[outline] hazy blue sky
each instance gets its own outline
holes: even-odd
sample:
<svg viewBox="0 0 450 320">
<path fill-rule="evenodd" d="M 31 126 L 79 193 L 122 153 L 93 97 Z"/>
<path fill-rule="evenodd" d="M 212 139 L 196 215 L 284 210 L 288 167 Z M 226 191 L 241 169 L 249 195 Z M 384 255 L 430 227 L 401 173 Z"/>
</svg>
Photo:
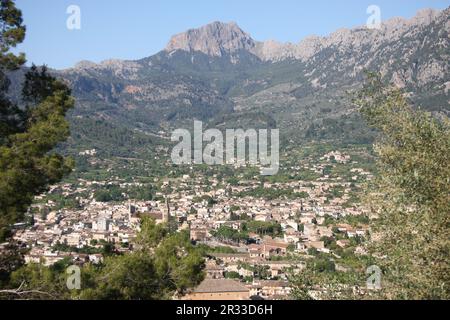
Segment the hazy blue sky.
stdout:
<svg viewBox="0 0 450 320">
<path fill-rule="evenodd" d="M 383 20 L 396 16 L 413 17 L 418 9 L 429 7 L 441 9 L 450 6 L 450 0 L 327 0 L 314 0 L 310 1 L 290 0 L 126 0 L 17 0 L 17 5 L 23 12 L 25 23 L 28 27 L 26 40 L 18 49 L 26 53 L 29 63 L 46 64 L 54 68 L 67 68 L 82 60 L 100 61 L 111 58 L 136 59 L 151 55 L 163 49 L 171 35 L 218 20 L 226 22 L 234 21 L 256 40 L 275 39 L 281 41 L 297 42 L 306 36 L 311 34 L 324 35 L 343 27 L 351 27 L 365 24 L 368 17 L 366 10 L 369 5 L 375 4 L 380 7 Z M 68 5 L 78 5 L 81 10 L 81 30 L 68 30 L 65 22 L 69 16 L 66 12 Z"/>
</svg>

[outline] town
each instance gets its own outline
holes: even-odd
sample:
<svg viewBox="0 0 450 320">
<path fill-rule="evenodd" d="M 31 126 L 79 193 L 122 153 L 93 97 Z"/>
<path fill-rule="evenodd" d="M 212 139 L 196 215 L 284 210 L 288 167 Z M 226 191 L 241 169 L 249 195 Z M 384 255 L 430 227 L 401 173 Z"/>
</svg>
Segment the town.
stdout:
<svg viewBox="0 0 450 320">
<path fill-rule="evenodd" d="M 109 178 L 104 181 L 90 181 L 79 178 L 71 183 L 63 183 L 53 186 L 49 192 L 38 197 L 29 211 L 31 222 L 16 225 L 15 240 L 29 250 L 25 256 L 26 263 L 40 263 L 51 265 L 63 259 L 69 259 L 76 264 L 101 264 L 105 254 L 122 254 L 133 250 L 135 237 L 140 228 L 141 221 L 146 217 L 154 220 L 157 224 L 166 223 L 179 232 L 188 231 L 193 244 L 209 248 L 205 264 L 205 280 L 196 288 L 178 299 L 195 300 L 219 299 L 224 300 L 259 298 L 264 299 L 289 299 L 293 290 L 288 277 L 303 270 L 308 262 L 318 259 L 332 262 L 319 267 L 336 272 L 347 272 L 353 267 L 348 262 L 355 255 L 365 255 L 366 251 L 361 242 L 368 232 L 368 213 L 353 198 L 359 184 L 372 177 L 371 173 L 362 167 L 348 154 L 333 150 L 319 156 L 304 159 L 301 164 L 296 166 L 288 158 L 285 170 L 294 174 L 308 171 L 311 177 L 278 182 L 276 177 L 262 179 L 257 170 L 244 166 L 234 168 L 241 176 L 229 177 L 219 172 L 214 173 L 188 168 L 187 173 L 156 179 L 150 196 L 144 200 L 133 199 L 117 190 L 141 190 L 149 187 L 141 182 L 128 182 L 115 178 Z M 94 150 L 87 150 L 79 154 L 95 164 L 101 163 Z M 55 199 L 70 199 L 77 204 L 57 206 Z M 97 190 L 103 189 L 120 196 L 109 198 Z M 335 175 L 333 170 L 340 172 L 344 166 L 348 172 L 345 177 Z"/>
</svg>

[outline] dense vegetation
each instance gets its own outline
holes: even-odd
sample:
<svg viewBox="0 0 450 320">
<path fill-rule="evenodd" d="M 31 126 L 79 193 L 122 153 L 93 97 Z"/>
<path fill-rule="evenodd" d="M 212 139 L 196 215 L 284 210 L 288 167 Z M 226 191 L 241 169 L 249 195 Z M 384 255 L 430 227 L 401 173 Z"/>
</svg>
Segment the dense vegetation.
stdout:
<svg viewBox="0 0 450 320">
<path fill-rule="evenodd" d="M 450 166 L 446 165 L 450 162 L 450 120 L 446 117 L 436 118 L 426 112 L 412 109 L 408 104 L 402 92 L 398 90 L 384 87 L 378 77 L 371 75 L 367 86 L 363 90 L 358 101 L 362 112 L 368 120 L 369 124 L 379 129 L 382 135 L 374 147 L 378 155 L 379 177 L 375 183 L 370 203 L 376 218 L 373 225 L 374 239 L 371 247 L 376 255 L 386 255 L 379 262 L 385 273 L 384 293 L 386 297 L 408 299 L 450 299 L 450 268 L 448 258 L 450 247 L 449 229 L 450 225 Z"/>
<path fill-rule="evenodd" d="M 66 112 L 75 104 L 68 87 L 48 74 L 46 68 L 39 69 L 34 66 L 27 72 L 22 90 L 22 99 L 24 107 L 20 108 L 8 98 L 8 92 L 10 81 L 7 75 L 10 71 L 18 69 L 26 62 L 23 54 L 17 56 L 10 52 L 11 48 L 22 42 L 25 36 L 25 31 L 20 10 L 16 8 L 13 1 L 8 0 L 0 2 L 0 27 L 1 31 L 0 42 L 0 242 L 8 236 L 10 225 L 21 220 L 32 201 L 34 196 L 46 190 L 47 185 L 60 181 L 63 176 L 70 172 L 73 165 L 71 161 L 52 151 L 58 143 L 64 141 L 69 135 L 69 127 L 65 117 Z"/>
<path fill-rule="evenodd" d="M 33 263 L 25 265 L 12 272 L 7 283 L 2 286 L 7 289 L 0 290 L 0 298 L 51 299 L 69 299 L 114 300 L 121 299 L 142 300 L 169 299 L 175 294 L 182 294 L 186 289 L 196 286 L 203 278 L 203 250 L 194 247 L 189 240 L 189 235 L 185 233 L 170 233 L 168 227 L 164 225 L 156 225 L 152 219 L 145 219 L 142 223 L 142 228 L 137 239 L 137 248 L 131 253 L 123 254 L 109 253 L 100 264 L 86 264 L 81 267 L 81 285 L 80 289 L 69 290 L 67 286 L 68 275 L 65 270 L 74 263 L 67 259 L 61 261 L 49 267 Z"/>
<path fill-rule="evenodd" d="M 367 243 L 361 237 L 347 238 L 335 226 L 332 236 L 321 239 L 333 255 L 309 248 L 306 269 L 290 278 L 295 287 L 295 296 L 301 299 L 328 298 L 449 299 L 449 254 L 450 170 L 450 124 L 444 112 L 438 117 L 411 107 L 402 92 L 384 86 L 379 78 L 372 75 L 355 102 L 361 113 L 351 114 L 339 88 L 341 73 L 333 73 L 334 81 L 324 94 L 311 86 L 304 76 L 308 70 L 302 62 L 287 61 L 271 64 L 255 60 L 253 56 L 243 54 L 241 64 L 230 64 L 229 57 L 211 59 L 201 54 L 195 56 L 198 64 L 190 63 L 191 56 L 179 51 L 173 58 L 162 54 L 139 62 L 148 65 L 151 61 L 156 69 L 140 70 L 139 81 L 153 83 L 168 92 L 174 91 L 173 83 L 187 87 L 191 94 L 181 93 L 174 100 L 166 99 L 149 106 L 143 101 L 134 101 L 133 109 L 117 108 L 131 97 L 125 94 L 121 98 L 111 92 L 123 90 L 124 82 L 108 74 L 99 79 L 66 75 L 77 94 L 85 99 L 71 115 L 72 134 L 69 140 L 69 124 L 64 118 L 75 103 L 66 85 L 49 74 L 45 67 L 32 67 L 25 73 L 19 103 L 10 100 L 10 72 L 21 68 L 25 62 L 24 56 L 13 54 L 9 51 L 24 40 L 25 31 L 20 12 L 11 0 L 1 0 L 0 5 L 0 204 L 0 242 L 8 237 L 12 224 L 22 221 L 34 198 L 72 171 L 73 162 L 54 151 L 76 155 L 77 168 L 68 179 L 105 180 L 113 175 L 124 182 L 143 182 L 142 186 L 125 187 L 115 184 L 97 186 L 93 196 L 96 201 L 153 200 L 159 187 L 148 176 L 175 178 L 191 170 L 169 165 L 154 152 L 168 144 L 155 131 L 161 129 L 160 124 L 183 124 L 194 117 L 210 121 L 217 127 L 250 125 L 286 129 L 282 142 L 286 166 L 295 167 L 305 157 L 315 157 L 339 146 L 364 148 L 379 134 L 375 148 L 378 177 L 370 187 L 367 202 L 372 214 L 335 219 L 327 216 L 324 224 L 348 223 L 354 226 L 372 224 L 371 242 Z M 203 278 L 203 256 L 215 252 L 235 252 L 227 247 L 193 247 L 186 232 L 175 233 L 167 225 L 156 225 L 152 219 L 143 220 L 132 253 L 120 254 L 108 243 L 94 243 L 82 249 L 58 243 L 51 249 L 82 254 L 102 253 L 105 259 L 99 264 L 87 263 L 81 266 L 82 288 L 68 290 L 66 270 L 72 262 L 67 259 L 50 266 L 32 263 L 24 265 L 21 250 L 12 243 L 7 245 L 0 256 L 0 299 L 168 299 L 197 285 Z M 232 196 L 274 199 L 302 199 L 310 197 L 306 192 L 299 193 L 287 188 L 265 188 L 264 183 L 285 183 L 298 180 L 311 182 L 325 176 L 353 181 L 349 166 L 332 160 L 319 171 L 303 170 L 292 173 L 283 167 L 276 177 L 260 178 L 260 185 Z M 234 242 L 250 242 L 250 232 L 260 236 L 281 237 L 282 229 L 278 223 L 251 221 L 246 214 L 232 214 L 231 220 L 242 223 L 239 229 L 223 225 L 212 233 L 217 239 Z M 217 168 L 199 166 L 195 169 L 207 175 L 216 175 L 220 182 L 238 186 L 242 180 L 255 178 L 259 172 L 254 168 L 233 169 L 228 166 Z M 365 285 L 367 267 L 376 264 L 383 269 L 383 285 L 381 290 L 364 295 L 354 288 L 355 284 Z M 55 202 L 54 210 L 79 207 L 76 195 L 67 197 L 58 192 L 44 198 Z M 254 93 L 273 94 L 272 87 L 295 82 L 294 88 L 279 89 L 277 103 L 251 97 Z M 345 195 L 346 187 L 334 186 L 325 194 L 328 202 Z M 430 99 L 427 110 L 439 110 L 446 97 L 441 94 Z M 349 183 L 352 195 L 345 205 L 350 207 L 359 202 L 361 190 Z M 232 113 L 232 99 L 240 95 L 247 109 Z M 102 159 L 92 159 L 78 152 L 95 147 Z M 210 196 L 194 198 L 194 202 L 205 202 L 208 207 L 216 205 L 216 199 Z M 252 271 L 263 278 L 268 277 L 268 267 L 254 266 Z M 367 247 L 371 254 L 358 256 L 354 253 L 357 246 Z M 366 169 L 372 165 L 364 158 L 358 166 Z M 227 272 L 226 278 L 239 278 L 238 272 Z M 337 240 L 348 240 L 348 247 L 338 246 Z M 291 145 L 304 147 L 298 155 Z M 328 53 L 322 53 L 322 62 L 329 59 Z M 105 100 L 98 99 L 98 93 L 104 94 Z"/>
<path fill-rule="evenodd" d="M 446 299 L 450 298 L 448 253 L 450 248 L 449 227 L 450 197 L 450 167 L 446 165 L 450 159 L 450 123 L 447 117 L 436 118 L 425 112 L 411 108 L 401 91 L 384 85 L 377 75 L 369 74 L 367 83 L 357 96 L 356 102 L 370 125 L 378 129 L 380 134 L 375 147 L 378 158 L 378 177 L 370 187 L 367 201 L 371 211 L 371 241 L 367 244 L 370 251 L 370 256 L 355 256 L 346 250 L 334 251 L 359 268 L 354 268 L 352 272 L 327 272 L 327 267 L 317 270 L 317 264 L 308 267 L 306 271 L 296 275 L 291 279 L 296 285 L 295 295 L 301 299 L 310 299 L 314 288 L 320 286 L 327 290 L 316 292 L 314 297 L 331 298 L 439 299 Z M 363 294 L 363 291 L 353 290 L 355 283 L 364 286 L 366 266 L 377 265 L 382 269 L 382 286 L 381 290 Z M 328 248 L 336 249 L 333 239 L 323 239 Z M 366 222 L 367 216 L 364 220 L 347 222 L 354 224 Z"/>
</svg>

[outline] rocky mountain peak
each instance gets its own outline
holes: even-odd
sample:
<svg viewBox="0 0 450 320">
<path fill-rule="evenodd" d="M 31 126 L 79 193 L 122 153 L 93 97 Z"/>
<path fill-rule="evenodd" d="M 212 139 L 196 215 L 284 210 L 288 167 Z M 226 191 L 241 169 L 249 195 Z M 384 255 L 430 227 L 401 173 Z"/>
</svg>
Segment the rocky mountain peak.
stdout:
<svg viewBox="0 0 450 320">
<path fill-rule="evenodd" d="M 429 8 L 425 8 L 418 11 L 416 15 L 413 19 L 413 21 L 414 21 L 418 24 L 422 23 L 423 24 L 428 24 L 430 23 L 439 16 L 441 12 L 438 10 L 433 9 Z"/>
<path fill-rule="evenodd" d="M 181 50 L 190 52 L 198 51 L 211 56 L 221 56 L 242 50 L 252 53 L 264 61 L 279 61 L 287 59 L 294 59 L 306 61 L 325 48 L 334 47 L 339 47 L 341 51 L 358 49 L 368 46 L 376 49 L 378 44 L 399 39 L 407 30 L 427 25 L 443 16 L 448 17 L 448 9 L 442 11 L 430 9 L 421 9 L 412 19 L 392 18 L 383 22 L 381 30 L 373 32 L 363 26 L 352 29 L 340 29 L 324 37 L 311 36 L 306 38 L 298 43 L 283 43 L 272 40 L 261 42 L 253 40 L 250 35 L 245 32 L 234 22 L 226 23 L 216 21 L 207 25 L 178 34 L 172 37 L 165 49 L 166 52 Z"/>
<path fill-rule="evenodd" d="M 98 65 L 94 62 L 86 60 L 82 60 L 75 64 L 76 65 L 72 68 L 75 69 L 87 69 L 94 68 Z"/>
<path fill-rule="evenodd" d="M 172 37 L 165 49 L 165 51 L 170 52 L 175 50 L 194 51 L 199 51 L 211 56 L 221 56 L 225 53 L 232 53 L 241 50 L 251 51 L 255 46 L 255 41 L 234 22 L 226 23 L 217 21 L 201 27 L 197 29 L 191 29 L 186 32 L 178 34 Z"/>
<path fill-rule="evenodd" d="M 419 10 L 413 18 L 409 19 L 395 17 L 383 22 L 381 30 L 370 30 L 363 26 L 358 27 L 351 29 L 340 29 L 324 37 L 308 37 L 296 44 L 288 43 L 280 43 L 272 41 L 258 42 L 255 53 L 261 59 L 267 61 L 280 61 L 288 58 L 306 61 L 323 49 L 333 47 L 339 48 L 340 51 L 350 50 L 354 54 L 359 52 L 365 47 L 376 51 L 379 46 L 391 41 L 395 41 L 401 38 L 403 34 L 409 30 L 417 31 L 419 27 L 423 27 L 442 18 L 448 20 L 450 7 L 442 11 L 431 9 L 425 9 Z"/>
</svg>

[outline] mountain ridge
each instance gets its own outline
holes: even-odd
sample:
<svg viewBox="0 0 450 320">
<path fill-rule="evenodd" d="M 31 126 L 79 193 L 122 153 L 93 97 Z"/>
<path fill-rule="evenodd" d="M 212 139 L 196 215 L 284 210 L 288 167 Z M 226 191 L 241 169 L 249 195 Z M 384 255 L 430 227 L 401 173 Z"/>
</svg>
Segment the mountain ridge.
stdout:
<svg viewBox="0 0 450 320">
<path fill-rule="evenodd" d="M 79 145 L 99 148 L 100 141 L 93 141 L 85 134 L 97 130 L 110 130 L 135 134 L 152 135 L 191 125 L 193 119 L 203 120 L 206 124 L 234 127 L 281 127 L 285 136 L 298 141 L 330 139 L 344 141 L 370 142 L 368 133 L 348 98 L 347 92 L 358 88 L 363 83 L 365 70 L 379 72 L 385 81 L 392 83 L 403 89 L 413 104 L 421 106 L 430 111 L 448 115 L 450 111 L 450 74 L 448 61 L 450 61 L 450 8 L 441 11 L 424 10 L 411 20 L 392 18 L 379 30 L 367 30 L 367 28 L 341 29 L 325 37 L 308 37 L 297 45 L 291 44 L 286 47 L 275 42 L 266 41 L 264 45 L 254 40 L 237 25 L 218 22 L 174 36 L 165 49 L 154 55 L 137 60 L 106 60 L 97 64 L 84 61 L 69 69 L 53 72 L 69 84 L 76 99 L 76 106 L 70 115 L 73 134 L 69 143 L 75 149 Z M 88 131 L 82 126 L 96 126 L 93 130 Z"/>
<path fill-rule="evenodd" d="M 373 36 L 384 36 L 388 37 L 400 33 L 413 26 L 421 26 L 429 24 L 438 18 L 448 16 L 450 8 L 440 10 L 429 8 L 425 8 L 417 11 L 416 15 L 409 19 L 401 17 L 394 17 L 382 22 L 380 30 L 373 29 L 369 30 L 364 25 L 351 28 L 341 28 L 324 36 L 312 35 L 307 36 L 296 43 L 290 42 L 282 42 L 272 39 L 261 41 L 254 40 L 250 34 L 241 29 L 236 22 L 225 22 L 217 21 L 173 35 L 162 51 L 170 53 L 177 50 L 189 52 L 197 51 L 212 56 L 221 56 L 225 53 L 233 53 L 240 50 L 247 50 L 262 60 L 275 62 L 287 59 L 295 59 L 304 61 L 314 55 L 320 50 L 336 44 L 351 33 L 365 31 L 363 39 L 367 39 L 366 35 L 371 35 L 368 40 L 373 42 Z M 113 62 L 126 64 L 137 60 L 108 59 L 97 63 L 87 60 L 79 62 L 73 67 L 60 70 L 81 69 L 105 66 Z M 225 35 L 224 39 L 220 35 Z"/>
</svg>

